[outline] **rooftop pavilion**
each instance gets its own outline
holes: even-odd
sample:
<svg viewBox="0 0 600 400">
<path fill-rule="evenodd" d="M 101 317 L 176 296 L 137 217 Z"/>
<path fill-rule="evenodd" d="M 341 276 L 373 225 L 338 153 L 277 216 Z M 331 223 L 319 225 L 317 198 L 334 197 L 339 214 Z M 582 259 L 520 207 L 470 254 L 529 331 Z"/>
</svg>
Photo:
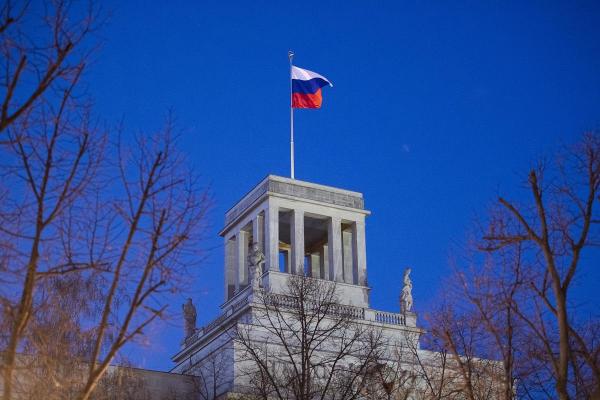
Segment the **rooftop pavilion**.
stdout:
<svg viewBox="0 0 600 400">
<path fill-rule="evenodd" d="M 268 175 L 225 214 L 225 225 L 220 234 L 224 239 L 225 249 L 225 305 L 240 292 L 250 285 L 248 256 L 251 246 L 256 243 L 265 256 L 262 272 L 264 287 L 276 288 L 287 274 L 303 274 L 314 278 L 335 281 L 343 293 L 340 300 L 349 305 L 368 308 L 367 272 L 365 238 L 365 217 L 371 213 L 364 208 L 364 201 L 362 193 L 277 176 Z"/>
<path fill-rule="evenodd" d="M 371 213 L 365 209 L 363 195 L 357 192 L 277 176 L 268 175 L 226 212 L 224 228 L 220 232 L 225 244 L 225 298 L 218 316 L 184 340 L 180 351 L 173 356 L 174 372 L 187 373 L 195 363 L 201 363 L 216 351 L 230 352 L 235 346 L 227 347 L 231 337 L 225 330 L 233 324 L 247 323 L 261 305 L 255 291 L 266 293 L 293 307 L 294 302 L 289 300 L 287 283 L 290 274 L 302 274 L 312 278 L 330 281 L 336 290 L 338 308 L 359 323 L 379 328 L 393 340 L 410 340 L 418 347 L 418 338 L 422 330 L 416 326 L 416 314 L 409 310 L 401 313 L 375 310 L 370 308 L 367 274 L 365 236 L 365 218 Z M 252 282 L 249 256 L 255 242 L 265 258 L 257 279 Z"/>
</svg>

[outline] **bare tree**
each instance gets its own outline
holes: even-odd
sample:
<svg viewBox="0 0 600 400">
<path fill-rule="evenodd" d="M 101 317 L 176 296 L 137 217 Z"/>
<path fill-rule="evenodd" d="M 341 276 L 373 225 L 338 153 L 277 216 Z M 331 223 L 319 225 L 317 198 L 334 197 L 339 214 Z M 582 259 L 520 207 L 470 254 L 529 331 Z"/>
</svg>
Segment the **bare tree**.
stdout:
<svg viewBox="0 0 600 400">
<path fill-rule="evenodd" d="M 243 323 L 238 323 L 234 337 L 236 344 L 242 348 L 241 364 L 246 366 L 243 371 L 251 393 L 259 398 L 296 399 L 358 399 L 366 389 L 370 373 L 378 362 L 384 343 L 380 332 L 362 326 L 355 318 L 358 310 L 339 303 L 335 284 L 298 275 L 291 275 L 283 294 L 265 291 L 258 294 L 258 305 Z"/>
<path fill-rule="evenodd" d="M 505 249 L 497 254 L 496 258 L 485 257 L 481 259 L 466 258 L 465 262 L 472 262 L 476 267 L 456 268 L 454 274 L 447 282 L 445 304 L 429 316 L 433 337 L 442 344 L 435 347 L 449 351 L 451 365 L 457 365 L 468 398 L 485 398 L 485 393 L 493 393 L 494 398 L 513 399 L 516 392 L 515 380 L 525 378 L 525 368 L 517 368 L 517 359 L 522 360 L 523 349 L 527 342 L 523 331 L 524 325 L 512 308 L 514 303 L 522 304 L 526 297 L 522 284 L 532 277 L 523 266 L 521 260 L 522 247 L 518 246 L 512 249 Z M 478 380 L 485 375 L 494 381 L 494 386 L 481 394 L 481 384 L 474 381 L 474 377 Z M 487 362 L 481 358 L 495 361 Z"/>
<path fill-rule="evenodd" d="M 599 200 L 600 174 L 600 140 L 596 134 L 586 134 L 579 143 L 560 152 L 554 162 L 541 163 L 529 172 L 526 184 L 529 194 L 521 202 L 512 202 L 500 197 L 483 229 L 480 240 L 476 240 L 465 261 L 470 267 L 458 267 L 450 285 L 451 297 L 447 307 L 442 308 L 431 321 L 432 333 L 442 341 L 459 367 L 466 384 L 472 380 L 470 357 L 483 357 L 500 361 L 503 370 L 499 377 L 503 390 L 502 398 L 510 399 L 517 394 L 521 397 L 589 398 L 600 396 L 598 315 L 578 313 L 577 304 L 568 300 L 573 281 L 589 266 L 581 259 L 584 251 L 590 252 L 599 244 L 595 203 Z M 477 398 L 473 384 L 465 387 L 468 398 Z"/>
<path fill-rule="evenodd" d="M 451 395 L 459 394 L 457 398 L 465 398 L 470 400 L 499 399 L 512 399 L 515 395 L 506 388 L 512 383 L 512 377 L 508 378 L 509 383 L 504 376 L 504 362 L 499 358 L 493 335 L 489 333 L 482 318 L 475 312 L 471 313 L 466 312 L 458 313 L 453 306 L 445 305 L 434 313 L 436 314 L 431 319 L 431 333 L 438 340 L 443 347 L 436 349 L 438 353 L 445 355 L 444 363 L 445 369 L 451 378 L 446 381 L 447 387 L 441 390 Z"/>
<path fill-rule="evenodd" d="M 233 366 L 233 361 L 228 353 L 223 351 L 214 353 L 205 358 L 201 365 L 197 365 L 188 372 L 198 378 L 195 380 L 196 387 L 195 391 L 200 398 L 206 400 L 212 400 L 217 399 L 219 395 L 223 392 L 223 388 L 231 385 L 231 380 L 232 374 L 230 373 Z"/>
<path fill-rule="evenodd" d="M 78 9 L 68 1 L 58 0 L 45 2 L 43 11 L 38 10 L 28 1 L 13 1 L 7 0 L 0 8 L 0 52 L 2 59 L 0 66 L 0 86 L 3 90 L 0 118 L 0 135 L 4 135 L 0 142 L 6 142 L 7 129 L 20 119 L 27 118 L 27 114 L 40 103 L 54 96 L 55 89 L 61 92 L 63 86 L 70 86 L 84 68 L 90 54 L 89 37 L 101 23 L 100 10 L 91 3 Z"/>
<path fill-rule="evenodd" d="M 4 232 L 8 235 L 5 255 L 13 252 L 3 274 L 12 289 L 19 289 L 28 296 L 13 297 L 8 289 L 2 298 L 4 306 L 3 324 L 12 328 L 8 337 L 3 366 L 5 395 L 8 399 L 12 390 L 10 383 L 19 350 L 32 352 L 48 362 L 57 363 L 73 356 L 72 364 L 83 365 L 90 371 L 81 378 L 85 384 L 81 390 L 81 398 L 89 398 L 120 349 L 143 333 L 145 327 L 155 319 L 163 316 L 166 306 L 163 293 L 184 288 L 188 265 L 195 265 L 185 256 L 195 254 L 209 202 L 206 192 L 199 189 L 196 176 L 185 167 L 184 160 L 177 151 L 168 125 L 162 132 L 137 141 L 130 151 L 121 146 L 116 157 L 101 158 L 102 163 L 118 160 L 116 170 L 121 177 L 121 186 L 116 179 L 100 185 L 97 179 L 92 181 L 99 190 L 89 195 L 83 185 L 90 185 L 87 174 L 93 167 L 86 167 L 84 176 L 65 180 L 59 173 L 33 172 L 25 175 L 30 188 L 35 188 L 48 177 L 54 178 L 49 185 L 60 194 L 48 191 L 35 204 L 48 200 L 54 207 L 49 211 L 52 216 L 40 222 L 34 206 L 33 218 L 29 217 L 30 203 L 24 201 L 19 208 L 8 209 L 2 215 L 10 222 L 14 215 L 14 225 L 4 224 Z M 14 147 L 22 160 L 29 160 L 37 150 L 33 145 L 30 152 L 24 149 L 22 137 Z M 13 238 L 18 238 L 26 244 L 32 240 L 27 234 L 33 227 L 35 247 L 30 251 Z M 81 290 L 76 292 L 64 290 L 69 282 Z M 68 303 L 75 305 L 85 303 L 87 307 L 76 307 L 72 314 Z M 62 285 L 62 292 L 47 285 Z M 55 377 L 82 376 L 64 373 Z M 21 310 L 27 310 L 26 317 L 21 318 Z"/>
<path fill-rule="evenodd" d="M 531 302 L 523 304 L 512 302 L 512 309 L 528 327 L 531 334 L 539 345 L 538 349 L 547 361 L 553 379 L 556 396 L 561 399 L 568 399 L 573 396 L 572 390 L 585 390 L 590 393 L 597 392 L 600 385 L 600 366 L 596 355 L 597 349 L 590 348 L 590 342 L 586 341 L 579 326 L 574 305 L 569 302 L 569 295 L 572 284 L 582 268 L 587 268 L 581 258 L 585 250 L 598 245 L 597 206 L 600 184 L 600 139 L 595 133 L 585 134 L 579 143 L 560 152 L 554 162 L 540 164 L 529 172 L 526 184 L 530 192 L 529 199 L 520 203 L 510 201 L 502 197 L 498 199 L 499 206 L 492 218 L 484 238 L 483 250 L 495 255 L 503 249 L 521 246 L 526 253 L 520 256 L 536 274 L 527 283 L 535 299 Z M 572 375 L 581 372 L 581 366 L 585 366 L 594 382 L 586 382 L 586 388 L 569 384 L 577 381 Z"/>
<path fill-rule="evenodd" d="M 458 320 L 453 316 L 436 314 L 443 326 L 424 337 L 421 346 L 418 341 L 406 340 L 388 344 L 387 354 L 368 371 L 367 390 L 362 394 L 365 399 L 412 400 L 463 400 L 502 399 L 504 387 L 502 379 L 502 363 L 477 357 L 473 354 L 480 351 L 481 342 L 474 321 Z M 449 322 L 455 324 L 451 328 Z M 451 332 L 451 336 L 444 336 Z M 512 394 L 508 398 L 514 398 Z"/>
<path fill-rule="evenodd" d="M 402 343 L 395 346 L 390 346 L 389 351 L 393 348 L 397 350 L 392 352 L 393 356 L 387 360 L 381 359 L 370 367 L 366 374 L 367 378 L 365 387 L 362 394 L 361 398 L 367 399 L 406 400 L 415 398 L 415 394 L 419 392 L 419 378 L 411 363 L 412 358 L 402 350 L 406 348 L 406 343 Z"/>
<path fill-rule="evenodd" d="M 4 334 L 2 338 L 4 398 L 11 398 L 13 374 L 20 343 L 32 318 L 37 284 L 42 277 L 59 273 L 79 267 L 49 249 L 61 247 L 59 238 L 65 210 L 71 207 L 82 197 L 94 175 L 103 151 L 103 135 L 91 123 L 88 103 L 77 90 L 89 54 L 88 37 L 95 27 L 98 11 L 91 5 L 84 10 L 72 11 L 68 3 L 59 1 L 47 4 L 43 14 L 38 17 L 29 2 L 6 2 L 0 9 L 0 26 L 2 63 L 0 69 L 0 85 L 3 89 L 0 117 L 0 150 L 2 158 L 0 192 L 0 268 L 2 312 L 1 319 Z"/>
<path fill-rule="evenodd" d="M 163 316 L 166 306 L 162 300 L 161 293 L 178 290 L 188 277 L 187 267 L 192 261 L 184 256 L 197 253 L 198 239 L 204 227 L 205 214 L 209 206 L 209 198 L 206 191 L 199 189 L 197 178 L 185 164 L 185 160 L 176 149 L 172 136 L 171 126 L 169 125 L 159 135 L 138 139 L 134 150 L 128 152 L 120 147 L 118 168 L 121 176 L 123 200 L 118 199 L 110 204 L 111 209 L 106 211 L 110 216 L 106 233 L 109 237 L 102 242 L 100 254 L 111 261 L 105 275 L 107 284 L 102 293 L 102 308 L 94 327 L 94 336 L 88 378 L 80 399 L 87 399 L 119 350 L 124 345 L 143 333 L 144 329 L 154 320 Z"/>
<path fill-rule="evenodd" d="M 115 400 L 119 399 L 136 400 L 141 400 L 151 398 L 151 393 L 145 382 L 143 377 L 137 370 L 124 366 L 120 366 L 107 372 L 101 379 L 97 389 L 91 398 L 94 400 Z"/>
<path fill-rule="evenodd" d="M 94 268 L 95 264 L 78 260 L 63 246 L 64 228 L 67 222 L 68 210 L 82 206 L 81 202 L 96 172 L 103 155 L 104 137 L 91 124 L 87 108 L 72 103 L 72 94 L 77 80 L 64 90 L 58 108 L 48 107 L 30 111 L 29 119 L 14 124 L 9 133 L 10 145 L 3 150 L 5 163 L 0 171 L 5 187 L 0 213 L 2 264 L 2 279 L 5 284 L 2 293 L 3 312 L 2 321 L 9 334 L 5 339 L 3 371 L 5 398 L 10 398 L 12 372 L 19 344 L 33 315 L 36 289 L 38 282 L 46 277 L 78 270 L 82 268 Z M 73 236 L 73 246 L 81 240 Z"/>
<path fill-rule="evenodd" d="M 196 265 L 186 256 L 196 254 L 209 202 L 208 196 L 178 150 L 171 123 L 156 133 L 140 135 L 133 142 L 119 138 L 114 145 L 108 145 L 107 134 L 98 128 L 89 99 L 81 84 L 91 49 L 88 38 L 98 22 L 97 7 L 58 1 L 46 3 L 39 20 L 35 20 L 38 11 L 28 4 L 4 3 L 0 17 L 3 59 L 0 81 L 5 91 L 0 118 L 0 268 L 1 336 L 3 399 L 10 399 L 19 381 L 14 372 L 33 371 L 43 378 L 38 387 L 48 399 L 69 392 L 71 397 L 86 399 L 90 397 L 122 347 L 142 335 L 146 326 L 164 315 L 166 307 L 164 294 L 184 288 L 189 266 Z M 18 389 L 22 393 L 31 382 L 26 380 Z"/>
<path fill-rule="evenodd" d="M 409 342 L 400 346 L 397 355 L 400 366 L 402 362 L 410 364 L 408 369 L 413 377 L 411 381 L 407 382 L 410 385 L 399 386 L 398 390 L 401 394 L 401 398 L 407 398 L 410 394 L 414 399 L 427 400 L 438 400 L 460 398 L 462 390 L 464 386 L 459 372 L 452 363 L 452 356 L 448 352 L 440 340 L 430 335 L 425 337 L 426 340 L 424 344 L 429 350 L 421 349 Z"/>
</svg>

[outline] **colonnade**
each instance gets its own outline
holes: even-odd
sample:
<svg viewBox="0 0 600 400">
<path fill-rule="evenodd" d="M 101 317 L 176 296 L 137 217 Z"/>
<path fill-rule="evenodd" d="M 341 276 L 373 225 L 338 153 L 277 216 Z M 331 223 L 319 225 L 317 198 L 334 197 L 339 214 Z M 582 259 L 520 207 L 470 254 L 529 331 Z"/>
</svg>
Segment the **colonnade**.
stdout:
<svg viewBox="0 0 600 400">
<path fill-rule="evenodd" d="M 317 216 L 327 224 L 326 242 L 318 245 L 318 248 L 307 249 L 305 245 L 305 212 L 302 208 L 295 209 L 281 208 L 271 203 L 265 208 L 256 212 L 249 223 L 225 236 L 225 252 L 227 300 L 249 284 L 248 254 L 253 243 L 257 243 L 265 256 L 264 271 L 280 271 L 295 274 L 306 274 L 313 277 L 343 283 L 366 286 L 366 258 L 364 217 L 358 220 L 342 219 L 339 215 Z M 290 213 L 289 218 L 289 244 L 280 241 L 280 212 Z"/>
</svg>

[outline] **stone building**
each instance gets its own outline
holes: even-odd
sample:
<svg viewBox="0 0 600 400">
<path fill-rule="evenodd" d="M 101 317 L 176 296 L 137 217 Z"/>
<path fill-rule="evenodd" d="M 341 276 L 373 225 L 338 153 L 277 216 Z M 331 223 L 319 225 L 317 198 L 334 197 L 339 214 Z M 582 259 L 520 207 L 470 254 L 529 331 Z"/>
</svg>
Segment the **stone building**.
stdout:
<svg viewBox="0 0 600 400">
<path fill-rule="evenodd" d="M 224 226 L 220 233 L 224 241 L 224 301 L 219 315 L 203 327 L 196 328 L 196 311 L 190 298 L 183 308 L 186 336 L 179 351 L 171 358 L 175 365 L 169 373 L 132 368 L 112 366 L 102 382 L 95 398 L 111 398 L 177 400 L 203 400 L 243 398 L 255 385 L 247 371 L 253 367 L 247 356 L 248 350 L 232 332 L 246 327 L 251 332 L 249 346 L 265 346 L 273 355 L 281 350 L 282 345 L 264 325 L 265 310 L 274 305 L 284 311 L 276 317 L 283 319 L 297 315 L 298 301 L 290 295 L 288 283 L 295 278 L 319 283 L 319 287 L 335 289 L 335 306 L 327 310 L 330 320 L 344 318 L 353 323 L 342 328 L 377 332 L 385 345 L 374 366 L 369 365 L 370 370 L 358 371 L 362 375 L 382 375 L 380 367 L 390 370 L 384 379 L 362 387 L 355 399 L 401 399 L 417 400 L 434 398 L 463 399 L 464 378 L 454 359 L 420 348 L 420 337 L 424 331 L 418 327 L 416 314 L 412 310 L 412 286 L 409 268 L 405 271 L 398 312 L 375 310 L 370 307 L 367 271 L 365 220 L 369 214 L 361 193 L 270 175 L 244 196 L 226 213 Z M 470 388 L 486 394 L 480 398 L 497 399 L 502 388 L 497 377 L 501 375 L 502 364 L 494 361 L 469 359 L 475 374 Z M 26 390 L 14 398 L 39 398 L 28 394 L 45 392 L 35 360 L 22 356 L 23 368 L 19 368 L 18 379 Z M 317 360 L 323 360 L 341 340 L 335 333 L 321 346 L 315 347 Z M 360 361 L 351 348 L 343 362 Z M 437 385 L 443 397 L 428 394 L 432 385 Z M 288 395 L 279 398 L 295 398 Z"/>
<path fill-rule="evenodd" d="M 248 382 L 241 372 L 243 350 L 227 331 L 241 324 L 250 324 L 261 305 L 257 298 L 258 292 L 285 295 L 286 281 L 294 273 L 335 284 L 339 306 L 359 324 L 376 329 L 391 343 L 403 343 L 419 352 L 419 338 L 422 331 L 417 325 L 416 315 L 412 310 L 412 296 L 401 313 L 371 309 L 367 273 L 365 220 L 369 215 L 362 193 L 276 176 L 269 175 L 245 195 L 226 213 L 224 226 L 220 233 L 224 241 L 224 299 L 219 316 L 206 325 L 197 329 L 183 341 L 180 351 L 171 358 L 175 364 L 171 372 L 185 374 L 197 374 L 201 371 L 212 370 L 215 391 L 205 397 L 230 398 L 232 394 L 246 393 Z M 251 264 L 253 245 L 263 260 L 255 273 Z M 389 354 L 389 360 L 394 359 L 395 355 Z"/>
</svg>

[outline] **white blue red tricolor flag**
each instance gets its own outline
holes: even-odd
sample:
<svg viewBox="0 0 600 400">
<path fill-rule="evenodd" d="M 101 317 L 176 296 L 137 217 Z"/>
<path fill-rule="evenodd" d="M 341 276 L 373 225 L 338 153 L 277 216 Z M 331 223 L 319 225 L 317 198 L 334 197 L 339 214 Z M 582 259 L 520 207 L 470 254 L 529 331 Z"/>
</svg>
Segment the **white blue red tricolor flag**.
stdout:
<svg viewBox="0 0 600 400">
<path fill-rule="evenodd" d="M 292 66 L 291 72 L 292 86 L 292 108 L 320 108 L 322 103 L 322 97 L 321 88 L 328 85 L 333 86 L 326 78 L 319 74 L 308 70 Z"/>
</svg>

